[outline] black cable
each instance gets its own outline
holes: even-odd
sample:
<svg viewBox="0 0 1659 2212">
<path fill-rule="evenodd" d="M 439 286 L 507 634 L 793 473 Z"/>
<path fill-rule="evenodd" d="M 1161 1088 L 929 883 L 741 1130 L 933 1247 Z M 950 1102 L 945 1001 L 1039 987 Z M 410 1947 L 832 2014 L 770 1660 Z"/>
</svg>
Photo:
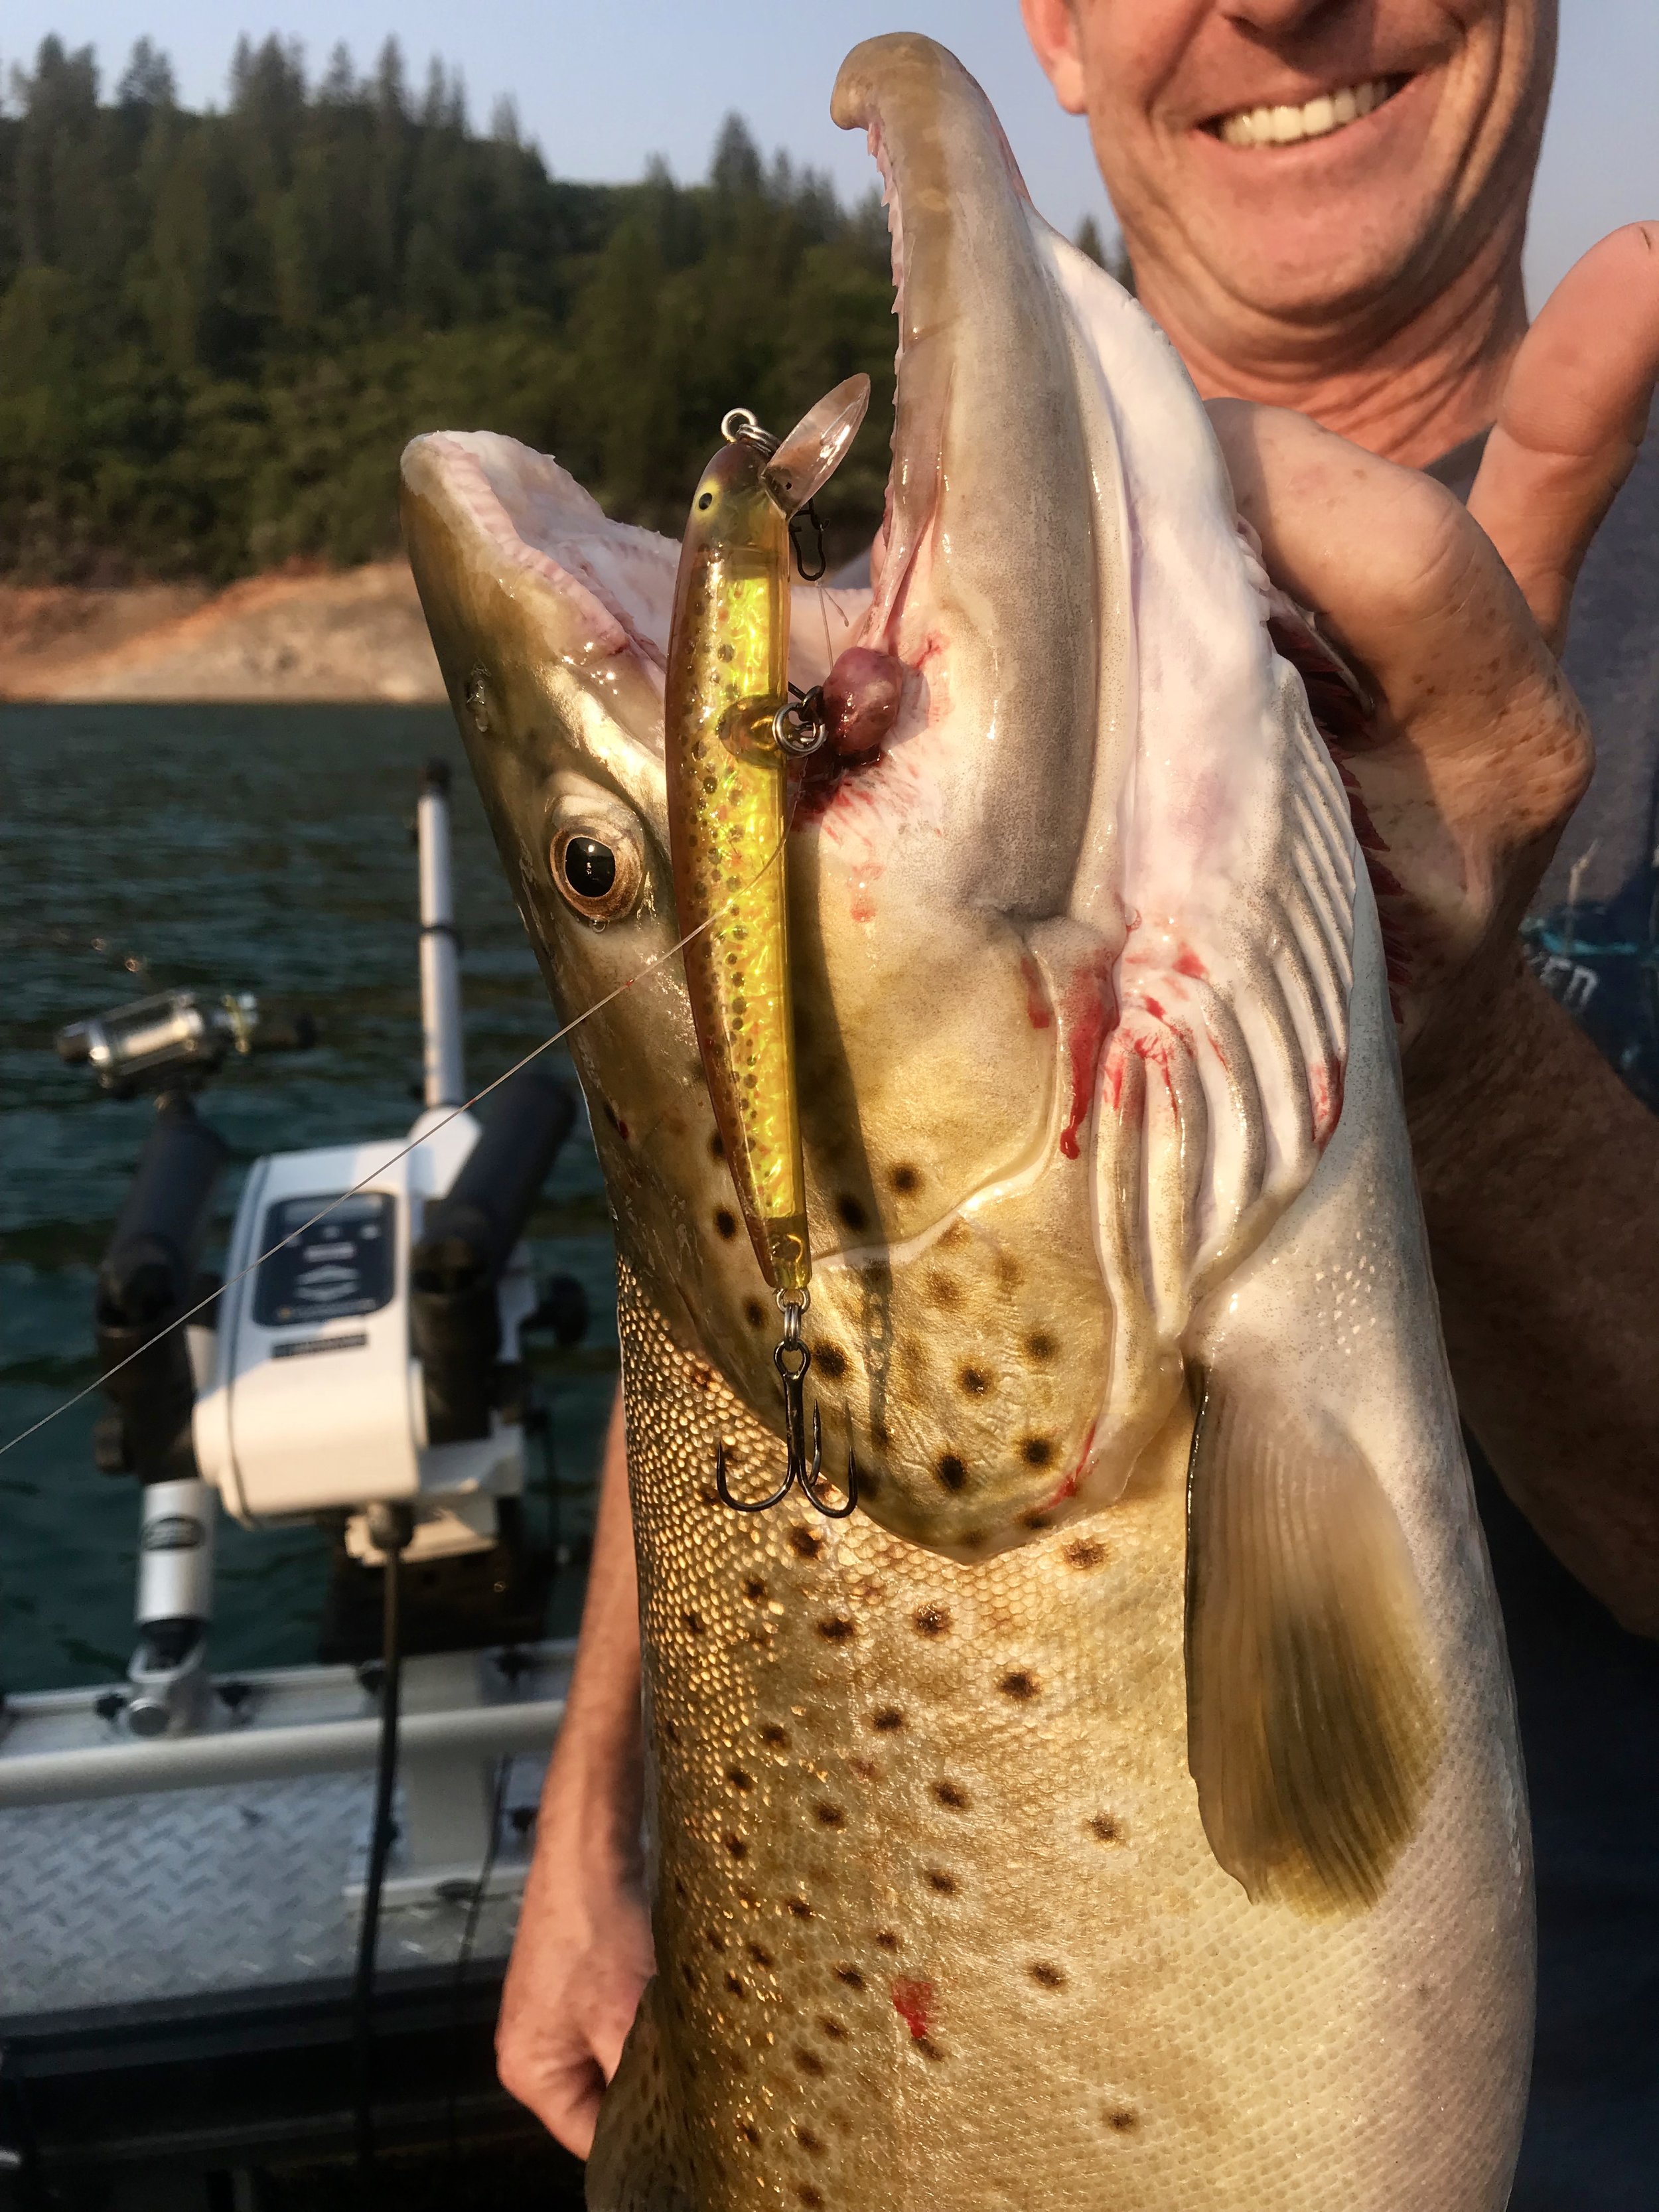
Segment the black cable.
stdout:
<svg viewBox="0 0 1659 2212">
<path fill-rule="evenodd" d="M 356 2082 L 355 2125 L 358 2171 L 369 2172 L 375 2164 L 374 2117 L 374 1987 L 381 1898 L 394 1828 L 392 1812 L 396 1778 L 401 1665 L 399 1621 L 400 1554 L 412 1535 L 412 1514 L 406 1505 L 380 1505 L 369 1509 L 369 1534 L 383 1556 L 383 1640 L 380 1727 L 377 1758 L 374 1816 L 360 1928 L 353 1996 Z"/>
<path fill-rule="evenodd" d="M 513 1760 L 505 1755 L 497 1761 L 486 1845 L 477 1884 L 472 1888 L 453 1973 L 449 2024 L 451 2047 L 447 2105 L 447 2153 L 452 2168 L 459 2163 L 458 2103 L 459 2071 L 463 2056 L 462 1998 L 483 1907 L 497 1855 L 501 1821 Z"/>
</svg>

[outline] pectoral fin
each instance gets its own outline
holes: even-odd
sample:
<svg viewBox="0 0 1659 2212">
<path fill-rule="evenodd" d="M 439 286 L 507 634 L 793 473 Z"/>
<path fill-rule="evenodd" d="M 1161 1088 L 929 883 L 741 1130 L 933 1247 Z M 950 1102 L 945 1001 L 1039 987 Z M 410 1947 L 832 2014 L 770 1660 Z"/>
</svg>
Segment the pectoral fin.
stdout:
<svg viewBox="0 0 1659 2212">
<path fill-rule="evenodd" d="M 1422 1814 L 1442 1748 L 1439 1698 L 1415 1571 L 1395 1511 L 1370 1463 L 1333 1420 L 1309 1419 L 1228 1385 L 1213 1373 L 1205 1382 L 1189 1467 L 1186 1641 L 1189 1759 L 1205 1830 L 1218 1860 L 1256 1900 L 1277 1899 L 1309 1916 L 1352 1912 L 1375 1904 Z"/>
</svg>

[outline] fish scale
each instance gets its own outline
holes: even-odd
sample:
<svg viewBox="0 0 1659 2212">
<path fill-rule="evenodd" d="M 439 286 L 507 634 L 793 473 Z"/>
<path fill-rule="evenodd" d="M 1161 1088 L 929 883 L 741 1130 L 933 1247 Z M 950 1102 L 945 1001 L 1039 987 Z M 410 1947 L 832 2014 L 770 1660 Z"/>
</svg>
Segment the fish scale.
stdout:
<svg viewBox="0 0 1659 2212">
<path fill-rule="evenodd" d="M 589 2178 L 590 2203 L 612 2212 L 713 2212 L 769 2204 L 869 2212 L 892 2203 L 1126 2212 L 1310 2212 L 1389 2200 L 1410 2120 L 1385 2097 L 1401 1994 L 1455 2033 L 1473 1925 L 1425 1960 L 1405 1917 L 1389 1944 L 1366 1917 L 1310 1925 L 1282 1906 L 1255 1907 L 1212 1858 L 1185 1768 L 1182 1590 L 1188 1414 L 1173 1421 L 1117 1504 L 979 1565 L 961 1565 L 888 1534 L 866 1517 L 830 1526 L 803 1509 L 751 1521 L 705 1508 L 717 1437 L 749 1480 L 766 1480 L 781 1449 L 709 1366 L 678 1346 L 623 1265 L 619 1298 L 654 1790 L 651 1824 L 658 1950 L 668 1970 L 652 1985 L 604 2110 Z M 1511 2118 L 1474 2112 L 1435 2142 L 1406 2202 L 1455 2208 L 1474 2201 Z M 1395 1877 L 1407 1890 L 1435 1884 L 1455 1807 L 1442 1802 Z M 1302 2032 L 1310 2010 L 1328 2024 L 1316 2043 Z"/>
</svg>

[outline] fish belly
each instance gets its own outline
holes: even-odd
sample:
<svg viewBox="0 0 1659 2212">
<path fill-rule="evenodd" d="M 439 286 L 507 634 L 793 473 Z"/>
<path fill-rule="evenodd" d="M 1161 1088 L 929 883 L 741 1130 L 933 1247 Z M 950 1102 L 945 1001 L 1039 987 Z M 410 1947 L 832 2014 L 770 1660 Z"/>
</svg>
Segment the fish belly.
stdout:
<svg viewBox="0 0 1659 2212">
<path fill-rule="evenodd" d="M 799 1505 L 746 1518 L 718 1505 L 711 1475 L 716 1439 L 776 1459 L 781 1449 L 708 1366 L 677 1344 L 623 1267 L 621 1322 L 645 1657 L 657 1974 L 605 2106 L 587 2186 L 595 2212 L 743 2212 L 764 2203 L 843 2212 L 1497 2212 L 1507 2192 L 1524 2081 L 1528 2004 L 1525 1843 L 1505 1726 L 1461 1686 L 1457 1651 L 1437 1652 L 1447 1704 L 1447 1751 L 1425 1816 L 1373 1908 L 1312 1920 L 1279 1903 L 1252 1904 L 1211 1854 L 1186 1762 L 1183 1597 L 1188 1415 L 1170 1423 L 1114 1505 L 977 1565 L 952 1563 L 887 1534 L 865 1515 L 833 1525 Z"/>
</svg>

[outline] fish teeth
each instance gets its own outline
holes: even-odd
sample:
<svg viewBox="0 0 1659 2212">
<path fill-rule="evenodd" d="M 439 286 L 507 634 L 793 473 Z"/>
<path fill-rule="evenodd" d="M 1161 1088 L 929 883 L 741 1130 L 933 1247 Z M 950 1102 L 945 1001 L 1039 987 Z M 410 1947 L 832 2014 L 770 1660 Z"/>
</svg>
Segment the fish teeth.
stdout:
<svg viewBox="0 0 1659 2212">
<path fill-rule="evenodd" d="M 1222 140 L 1231 146 L 1247 148 L 1289 144 L 1326 136 L 1367 115 L 1386 102 L 1398 88 L 1393 80 L 1377 78 L 1313 98 L 1300 106 L 1281 105 L 1238 111 L 1222 118 L 1216 127 Z"/>
</svg>

